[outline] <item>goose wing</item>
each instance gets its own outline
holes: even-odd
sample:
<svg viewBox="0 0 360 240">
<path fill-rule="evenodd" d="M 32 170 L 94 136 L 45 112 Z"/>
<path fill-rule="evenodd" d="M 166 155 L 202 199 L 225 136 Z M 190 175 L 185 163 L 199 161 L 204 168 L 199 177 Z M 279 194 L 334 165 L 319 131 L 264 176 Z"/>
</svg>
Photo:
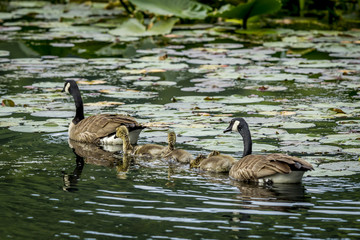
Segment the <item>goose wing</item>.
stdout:
<svg viewBox="0 0 360 240">
<path fill-rule="evenodd" d="M 268 155 L 249 155 L 241 159 L 241 160 L 234 164 L 229 173 L 230 177 L 238 180 L 247 181 L 253 181 L 257 179 L 262 178 L 278 173 L 285 174 L 289 174 L 292 170 L 304 171 L 313 169 L 309 163 L 302 159 L 295 157 L 290 156 L 283 154 L 270 154 Z"/>
<path fill-rule="evenodd" d="M 69 133 L 71 139 L 82 142 L 89 142 L 98 143 L 101 138 L 111 135 L 116 133 L 116 128 L 122 125 L 128 126 L 129 131 L 137 129 L 142 129 L 143 127 L 139 124 L 138 124 L 134 118 L 128 116 L 117 114 L 97 114 L 99 115 L 94 115 L 84 119 L 74 126 L 71 129 Z"/>
</svg>

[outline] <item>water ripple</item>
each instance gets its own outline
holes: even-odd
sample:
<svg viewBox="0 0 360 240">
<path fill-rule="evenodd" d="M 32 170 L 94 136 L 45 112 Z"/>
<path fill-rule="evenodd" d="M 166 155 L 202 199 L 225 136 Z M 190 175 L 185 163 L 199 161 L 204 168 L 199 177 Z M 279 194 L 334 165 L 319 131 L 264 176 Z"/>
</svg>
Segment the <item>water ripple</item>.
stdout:
<svg viewBox="0 0 360 240">
<path fill-rule="evenodd" d="M 120 234 L 108 233 L 93 231 L 84 231 L 84 233 L 89 234 L 102 236 L 106 236 L 120 238 L 138 238 L 135 236 L 124 235 Z"/>
<path fill-rule="evenodd" d="M 152 215 L 148 215 L 131 213 L 124 213 L 104 212 L 98 212 L 96 213 L 100 214 L 119 217 L 126 218 L 136 218 L 146 220 L 165 221 L 171 222 L 175 222 L 194 223 L 221 223 L 225 224 L 229 222 L 226 221 L 216 220 L 200 220 L 195 218 L 177 217 L 164 217 Z"/>
</svg>

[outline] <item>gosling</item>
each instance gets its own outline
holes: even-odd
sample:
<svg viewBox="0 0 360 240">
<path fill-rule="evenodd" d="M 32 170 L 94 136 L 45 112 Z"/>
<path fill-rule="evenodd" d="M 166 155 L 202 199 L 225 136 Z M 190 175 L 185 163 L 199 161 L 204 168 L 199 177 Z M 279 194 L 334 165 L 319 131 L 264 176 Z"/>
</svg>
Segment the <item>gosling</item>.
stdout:
<svg viewBox="0 0 360 240">
<path fill-rule="evenodd" d="M 236 159 L 228 155 L 221 154 L 217 151 L 213 151 L 206 157 L 203 155 L 199 155 L 197 158 L 190 162 L 190 168 L 198 168 L 203 171 L 205 171 L 217 173 L 224 173 L 229 172 L 232 166 L 236 163 Z"/>
<path fill-rule="evenodd" d="M 175 161 L 181 163 L 189 163 L 194 159 L 193 155 L 186 151 L 181 149 L 176 149 L 175 146 L 176 140 L 176 136 L 175 132 L 172 131 L 168 133 L 168 146 L 164 151 L 162 155 L 165 159 L 167 159 Z"/>
<path fill-rule="evenodd" d="M 121 126 L 116 129 L 116 137 L 121 138 L 123 141 L 123 152 L 129 154 L 137 155 L 143 157 L 160 157 L 163 153 L 166 148 L 166 147 L 160 145 L 154 144 L 149 144 L 133 146 L 130 143 L 128 130 L 126 126 Z"/>
</svg>

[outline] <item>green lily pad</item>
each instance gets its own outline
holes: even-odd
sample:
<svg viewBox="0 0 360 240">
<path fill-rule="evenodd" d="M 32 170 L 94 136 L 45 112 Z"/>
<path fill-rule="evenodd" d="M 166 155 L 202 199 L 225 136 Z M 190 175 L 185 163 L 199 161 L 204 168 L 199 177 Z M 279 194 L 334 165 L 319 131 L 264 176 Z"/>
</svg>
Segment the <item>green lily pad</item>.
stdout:
<svg viewBox="0 0 360 240">
<path fill-rule="evenodd" d="M 75 113 L 72 111 L 58 111 L 55 110 L 51 111 L 40 111 L 32 113 L 31 112 L 31 116 L 42 117 L 60 118 L 69 118 L 74 117 Z"/>
<path fill-rule="evenodd" d="M 147 30 L 145 26 L 140 23 L 138 19 L 134 18 L 130 18 L 115 29 L 109 31 L 110 34 L 120 36 L 142 36 L 161 35 L 166 34 L 171 32 L 172 28 L 174 25 L 178 20 L 177 18 L 171 18 L 166 20 L 162 20 L 162 19 L 155 22 L 153 26 L 149 29 Z"/>
<path fill-rule="evenodd" d="M 263 85 L 260 85 L 256 86 L 247 86 L 243 88 L 246 89 L 261 91 L 265 91 L 264 92 L 268 91 L 272 92 L 273 91 L 285 91 L 289 88 L 282 86 L 275 86 Z"/>
<path fill-rule="evenodd" d="M 343 152 L 350 154 L 357 155 L 359 156 L 360 154 L 360 148 L 347 148 L 343 149 Z"/>
<path fill-rule="evenodd" d="M 303 144 L 299 144 L 295 146 L 284 146 L 280 148 L 282 151 L 289 152 L 305 154 L 337 154 L 341 152 L 343 150 L 339 147 L 327 145 L 312 144 L 308 143 L 307 145 Z"/>
<path fill-rule="evenodd" d="M 174 16 L 191 19 L 203 19 L 207 16 L 207 12 L 211 10 L 210 6 L 190 0 L 175 0 L 171 1 L 163 0 L 149 0 L 145 1 L 137 0 L 130 0 L 130 2 L 137 6 L 140 10 L 147 11 L 157 14 L 157 15 Z"/>
<path fill-rule="evenodd" d="M 142 91 L 130 90 L 124 90 L 126 91 L 113 92 L 109 91 L 109 92 L 105 94 L 105 96 L 114 98 L 127 99 L 146 99 L 153 98 L 157 96 L 157 92 Z"/>
<path fill-rule="evenodd" d="M 319 164 L 319 168 L 336 171 L 342 171 L 347 170 L 355 172 L 360 172 L 360 161 L 340 161 L 338 162 L 334 162 L 324 163 L 320 165 Z"/>
<path fill-rule="evenodd" d="M 280 73 L 276 74 L 258 74 L 253 76 L 249 76 L 245 77 L 246 80 L 257 81 L 294 81 L 292 80 L 299 81 L 303 81 L 308 79 L 308 76 L 304 75 L 287 74 L 283 73 Z"/>
<path fill-rule="evenodd" d="M 337 134 L 327 135 L 326 138 L 320 140 L 321 143 L 332 144 L 350 145 L 354 145 L 359 146 L 360 144 L 360 133 L 348 133 L 344 134 Z"/>
<path fill-rule="evenodd" d="M 0 57 L 6 57 L 10 55 L 10 52 L 5 50 L 0 50 Z M 0 20 L 1 18 L 1 12 L 0 14 Z"/>
<path fill-rule="evenodd" d="M 68 129 L 67 127 L 56 125 L 58 124 L 49 124 L 49 122 L 43 121 L 39 122 L 25 122 L 24 125 L 13 126 L 9 127 L 9 130 L 19 132 L 31 133 L 36 132 L 56 132 L 67 131 Z"/>
<path fill-rule="evenodd" d="M 137 82 L 134 82 L 134 85 L 141 86 L 156 86 L 154 87 L 159 86 L 172 86 L 176 85 L 176 82 L 168 81 L 159 81 L 155 82 L 149 81 L 141 81 Z"/>
<path fill-rule="evenodd" d="M 12 118 L 0 118 L 0 127 L 4 127 L 19 126 L 19 125 L 25 123 L 23 122 L 27 121 L 22 118 L 16 118 L 10 117 Z"/>
<path fill-rule="evenodd" d="M 281 127 L 283 128 L 290 129 L 302 129 L 306 128 L 304 129 L 315 127 L 317 126 L 313 123 L 308 123 L 292 122 L 283 122 L 285 123 L 281 123 Z"/>
</svg>

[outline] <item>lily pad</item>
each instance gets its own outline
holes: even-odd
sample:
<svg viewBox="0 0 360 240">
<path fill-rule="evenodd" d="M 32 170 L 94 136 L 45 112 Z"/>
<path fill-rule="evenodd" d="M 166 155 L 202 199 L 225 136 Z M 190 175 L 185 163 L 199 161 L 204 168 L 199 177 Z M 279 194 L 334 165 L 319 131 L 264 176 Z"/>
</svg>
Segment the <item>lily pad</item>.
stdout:
<svg viewBox="0 0 360 240">
<path fill-rule="evenodd" d="M 295 146 L 284 146 L 280 148 L 282 151 L 289 152 L 304 154 L 337 154 L 341 152 L 343 150 L 339 147 L 328 145 L 313 144 L 307 143 L 309 144 L 299 144 Z"/>
<path fill-rule="evenodd" d="M 31 116 L 42 117 L 61 118 L 69 118 L 74 117 L 75 113 L 72 111 L 58 111 L 55 110 L 51 111 L 39 111 L 32 113 L 31 112 Z"/>
<path fill-rule="evenodd" d="M 159 19 L 161 20 L 156 21 L 153 26 L 149 29 L 147 30 L 145 26 L 140 23 L 138 19 L 134 18 L 130 18 L 115 29 L 109 31 L 110 34 L 120 36 L 142 36 L 161 35 L 166 34 L 171 32 L 172 28 L 174 25 L 178 20 L 177 18 L 172 18 L 165 20 Z"/>
<path fill-rule="evenodd" d="M 304 129 L 315 127 L 317 126 L 313 123 L 308 123 L 292 122 L 283 122 L 285 123 L 281 123 L 281 127 L 283 128 L 290 129 L 302 129 L 306 128 Z"/>
<path fill-rule="evenodd" d="M 10 55 L 10 52 L 5 50 L 0 50 L 0 57 L 6 57 Z M 1 15 L 0 17 L 1 19 Z"/>
<path fill-rule="evenodd" d="M 174 0 L 170 1 L 164 0 L 149 0 L 145 1 L 137 0 L 130 0 L 130 2 L 137 6 L 140 10 L 147 11 L 160 15 L 171 16 L 175 16 L 183 18 L 194 19 L 203 19 L 207 16 L 207 12 L 212 8 L 207 5 L 190 0 Z"/>
<path fill-rule="evenodd" d="M 42 122 L 26 122 L 24 125 L 14 126 L 9 127 L 9 130 L 19 132 L 31 133 L 36 132 L 56 132 L 67 131 L 67 127 L 56 125 L 58 124 L 49 124 L 49 122 L 44 122 L 46 121 Z"/>
<path fill-rule="evenodd" d="M 349 170 L 355 172 L 360 172 L 360 161 L 340 161 L 338 162 L 334 162 L 324 163 L 318 166 L 320 167 L 320 168 L 329 170 L 338 171 L 342 171 Z"/>
<path fill-rule="evenodd" d="M 360 144 L 360 133 L 348 133 L 344 134 L 336 134 L 328 135 L 323 139 L 320 140 L 321 143 L 332 144 L 350 145 L 354 145 L 359 146 Z"/>
<path fill-rule="evenodd" d="M 293 81 L 293 80 L 297 81 L 301 80 L 302 81 L 307 79 L 309 78 L 305 75 L 300 75 L 280 73 L 278 74 L 260 74 L 252 76 L 248 76 L 244 78 L 247 80 L 256 81 Z"/>
<path fill-rule="evenodd" d="M 114 98 L 127 99 L 146 99 L 153 98 L 157 96 L 157 92 L 142 91 L 134 90 L 123 90 L 125 91 L 114 92 L 110 91 L 106 92 L 105 96 Z"/>
</svg>

